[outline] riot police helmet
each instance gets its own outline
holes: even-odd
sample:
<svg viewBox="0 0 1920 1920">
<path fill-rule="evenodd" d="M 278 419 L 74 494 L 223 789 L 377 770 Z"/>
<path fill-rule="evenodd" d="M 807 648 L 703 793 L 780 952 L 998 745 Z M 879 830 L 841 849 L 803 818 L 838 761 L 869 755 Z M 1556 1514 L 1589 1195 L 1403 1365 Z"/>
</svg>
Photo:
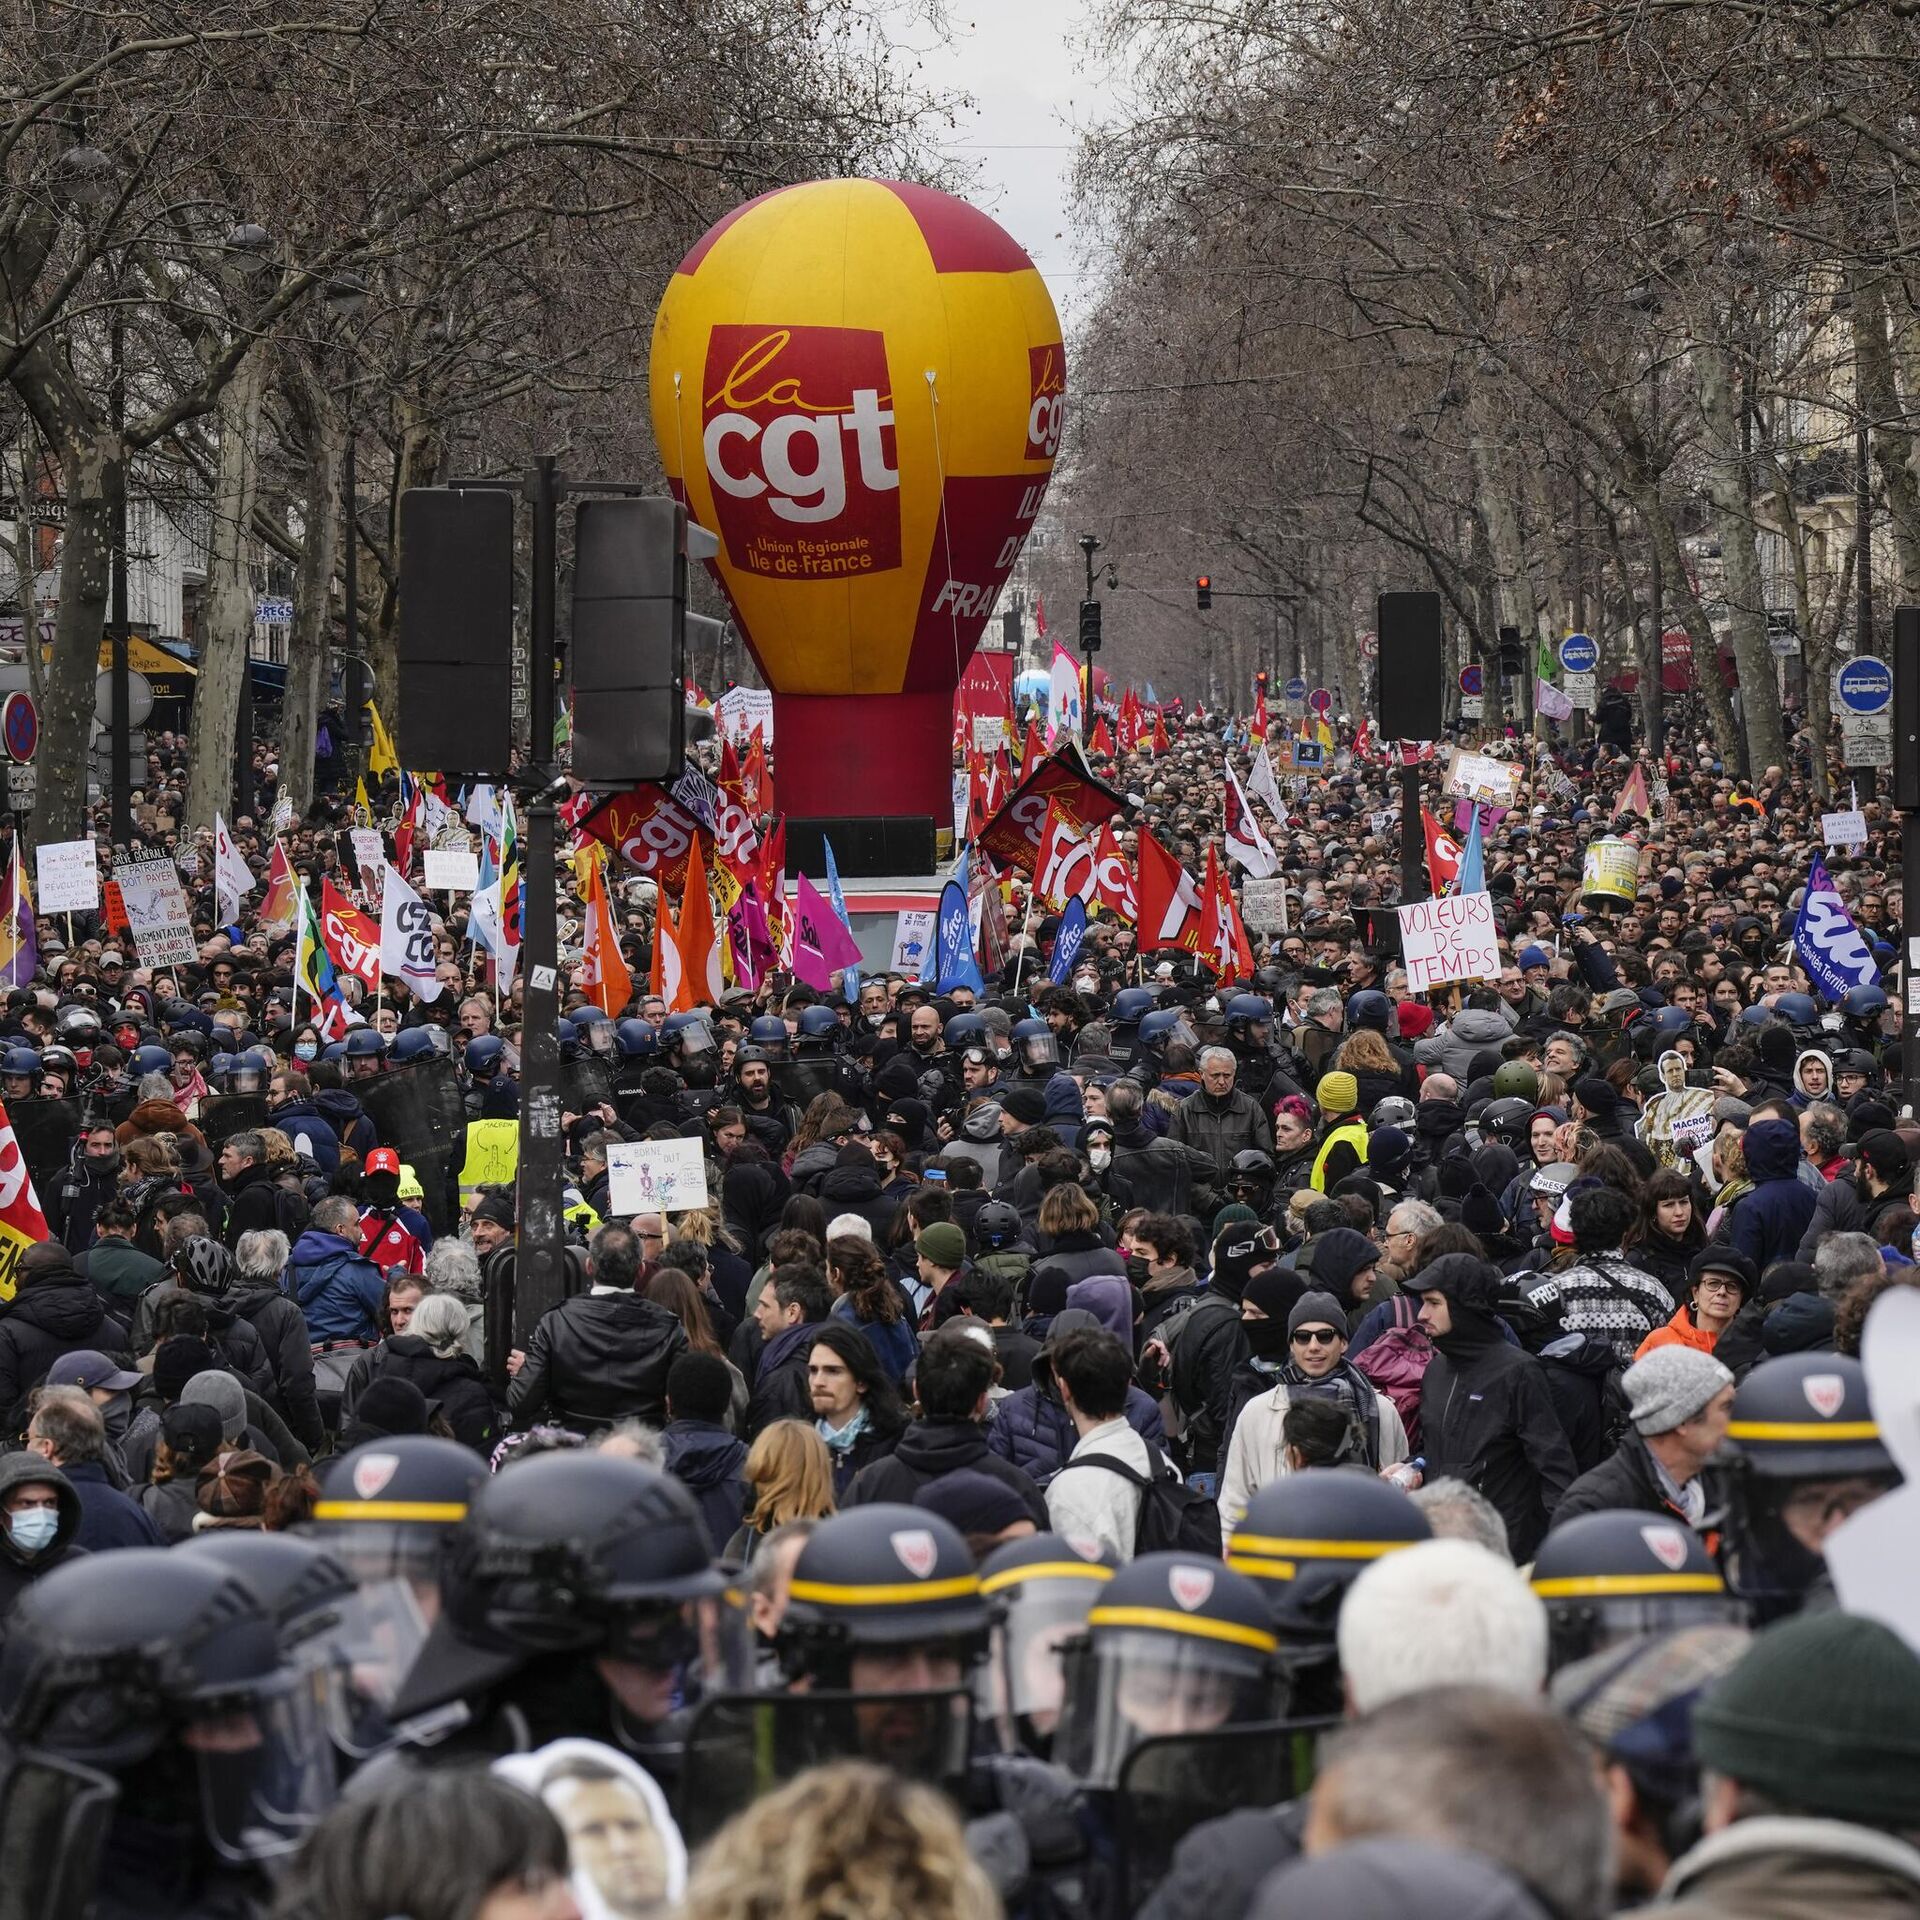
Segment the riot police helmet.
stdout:
<svg viewBox="0 0 1920 1920">
<path fill-rule="evenodd" d="M 311 1536 L 343 1561 L 362 1583 L 400 1577 L 409 1581 L 428 1616 L 438 1611 L 440 1582 L 450 1544 L 477 1490 L 489 1484 L 486 1464 L 471 1448 L 435 1435 L 397 1435 L 365 1443 L 334 1460 L 324 1471 L 321 1494 L 311 1513 Z"/>
<path fill-rule="evenodd" d="M 1232 995 L 1227 1001 L 1224 1010 L 1229 1039 L 1250 1045 L 1259 1039 L 1256 1029 L 1271 1027 L 1273 1007 L 1269 1000 L 1257 994 L 1243 992 Z"/>
<path fill-rule="evenodd" d="M 133 1052 L 129 1065 L 130 1072 L 136 1079 L 152 1073 L 169 1074 L 172 1066 L 172 1056 L 168 1048 L 155 1042 L 139 1045 Z M 0 1055 L 0 1073 L 10 1073 L 30 1070 L 13 1068 L 6 1063 L 16 1049 L 9 1048 L 5 1055 Z"/>
<path fill-rule="evenodd" d="M 470 1078 L 477 1080 L 491 1080 L 501 1072 L 504 1060 L 504 1042 L 497 1034 L 480 1034 L 468 1040 L 463 1055 L 466 1071 Z"/>
<path fill-rule="evenodd" d="M 837 1036 L 840 1026 L 838 1015 L 832 1007 L 815 1004 L 802 1008 L 798 1016 L 798 1037 L 816 1052 Z"/>
<path fill-rule="evenodd" d="M 1546 1607 L 1549 1625 L 1550 1670 L 1610 1649 L 1629 1638 L 1702 1625 L 1740 1624 L 1746 1615 L 1692 1527 L 1679 1520 L 1645 1511 L 1606 1510 L 1580 1515 L 1552 1529 L 1539 1549 L 1530 1574 L 1533 1590 Z"/>
<path fill-rule="evenodd" d="M 265 1049 L 251 1048 L 234 1055 L 229 1076 L 231 1091 L 237 1094 L 257 1093 L 262 1095 L 268 1090 L 275 1068 L 273 1056 Z"/>
<path fill-rule="evenodd" d="M 746 1038 L 750 1045 L 761 1050 L 761 1056 L 771 1062 L 786 1059 L 789 1048 L 789 1036 L 784 1019 L 777 1015 L 765 1014 L 755 1017 L 749 1024 Z"/>
<path fill-rule="evenodd" d="M 1811 1028 L 1817 1024 L 1819 1017 L 1818 1008 L 1810 995 L 1796 992 L 1778 994 L 1774 1003 L 1774 1012 L 1791 1026 L 1798 1028 Z"/>
<path fill-rule="evenodd" d="M 8 1080 L 23 1079 L 29 1083 L 27 1093 L 38 1093 L 38 1082 L 42 1064 L 41 1055 L 35 1048 L 22 1044 L 14 1044 L 6 1047 L 0 1055 L 0 1076 Z M 169 1053 L 161 1071 L 171 1071 L 171 1057 Z"/>
<path fill-rule="evenodd" d="M 1044 1755 L 1050 1746 L 1065 1696 L 1064 1643 L 1085 1631 L 1087 1616 L 1119 1565 L 1115 1552 L 1101 1541 L 1041 1533 L 997 1547 L 980 1566 L 980 1585 L 992 1615 L 989 1658 L 976 1675 L 976 1700 L 981 1720 L 997 1732 L 1002 1749 Z"/>
<path fill-rule="evenodd" d="M 620 1056 L 626 1060 L 650 1058 L 659 1052 L 658 1034 L 650 1023 L 636 1016 L 619 1020 L 616 1027 L 616 1043 Z"/>
<path fill-rule="evenodd" d="M 1111 1009 L 1111 1017 L 1115 1025 L 1137 1027 L 1138 1023 L 1155 1009 L 1158 997 L 1156 989 L 1140 986 L 1131 986 L 1121 989 L 1115 994 Z"/>
<path fill-rule="evenodd" d="M 1352 995 L 1346 1003 L 1346 1019 L 1349 1030 L 1368 1028 L 1383 1034 L 1392 1032 L 1393 1004 L 1385 993 L 1376 989 L 1365 989 Z"/>
<path fill-rule="evenodd" d="M 403 1028 L 393 1039 L 390 1057 L 396 1065 L 412 1065 L 432 1058 L 448 1056 L 451 1049 L 445 1030 L 435 1025 L 421 1025 Z"/>
<path fill-rule="evenodd" d="M 693 1010 L 668 1015 L 659 1028 L 659 1036 L 663 1050 L 685 1056 L 713 1050 L 715 1043 L 705 1015 Z"/>
<path fill-rule="evenodd" d="M 1011 1028 L 1009 1038 L 1014 1058 L 1020 1067 L 1029 1068 L 1058 1065 L 1060 1061 L 1059 1037 L 1044 1019 L 1030 1018 L 1015 1023 Z"/>
<path fill-rule="evenodd" d="M 1841 999 L 1840 1010 L 1846 1018 L 1858 1022 L 1876 1021 L 1887 1009 L 1889 1001 L 1885 990 L 1877 985 L 1861 985 L 1849 989 Z"/>
<path fill-rule="evenodd" d="M 943 1028 L 943 1042 L 947 1049 L 956 1052 L 975 1046 L 988 1045 L 988 1030 L 984 1017 L 979 1013 L 970 1009 L 950 1015 Z"/>
<path fill-rule="evenodd" d="M 579 1043 L 585 1051 L 603 1059 L 612 1057 L 618 1048 L 615 1024 L 610 1015 L 597 1005 L 575 1008 L 568 1017 Z"/>
<path fill-rule="evenodd" d="M 1169 1047 L 1181 1044 L 1190 1048 L 1198 1044 L 1195 1029 L 1182 1008 L 1156 1008 L 1142 1016 L 1137 1032 L 1136 1051 L 1156 1060 L 1162 1058 Z"/>
<path fill-rule="evenodd" d="M 144 1825 L 164 1808 L 230 1865 L 260 1862 L 292 1851 L 333 1803 L 335 1764 L 314 1691 L 300 1671 L 284 1663 L 274 1619 L 243 1580 L 215 1559 L 144 1546 L 71 1560 L 32 1583 L 15 1603 L 0 1654 L 0 1735 L 49 1769 L 87 1769 L 127 1788 L 119 1797 L 126 1814 Z M 116 1853 L 118 1822 L 106 1835 L 104 1853 Z M 16 1825 L 10 1806 L 3 1825 Z"/>
</svg>

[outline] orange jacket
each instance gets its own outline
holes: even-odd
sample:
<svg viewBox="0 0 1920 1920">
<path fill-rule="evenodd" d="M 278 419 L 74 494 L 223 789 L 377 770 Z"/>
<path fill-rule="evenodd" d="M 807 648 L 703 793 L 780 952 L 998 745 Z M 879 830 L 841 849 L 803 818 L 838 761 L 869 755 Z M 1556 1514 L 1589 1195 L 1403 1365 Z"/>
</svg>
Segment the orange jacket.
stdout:
<svg viewBox="0 0 1920 1920">
<path fill-rule="evenodd" d="M 1690 1305 L 1683 1304 L 1665 1326 L 1650 1333 L 1637 1349 L 1634 1357 L 1637 1362 L 1658 1348 L 1678 1344 L 1709 1354 L 1713 1352 L 1718 1337 L 1695 1324 Z"/>
</svg>

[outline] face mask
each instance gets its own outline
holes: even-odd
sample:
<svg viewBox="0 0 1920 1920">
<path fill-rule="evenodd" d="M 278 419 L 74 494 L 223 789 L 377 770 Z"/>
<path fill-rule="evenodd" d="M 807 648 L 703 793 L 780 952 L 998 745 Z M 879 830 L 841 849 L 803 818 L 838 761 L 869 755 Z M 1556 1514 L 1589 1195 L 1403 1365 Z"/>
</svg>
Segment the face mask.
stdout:
<svg viewBox="0 0 1920 1920">
<path fill-rule="evenodd" d="M 33 1508 L 23 1510 L 10 1516 L 8 1522 L 9 1537 L 23 1553 L 38 1553 L 51 1545 L 59 1529 L 59 1515 L 57 1509 Z"/>
<path fill-rule="evenodd" d="M 310 1041 L 300 1041 L 294 1048 L 295 1057 L 304 1060 L 311 1060 L 317 1058 L 319 1050 L 317 1043 Z"/>
<path fill-rule="evenodd" d="M 1089 1162 L 1095 1171 L 1104 1171 L 1110 1166 L 1112 1157 L 1110 1148 L 1098 1146 L 1089 1149 Z"/>
</svg>

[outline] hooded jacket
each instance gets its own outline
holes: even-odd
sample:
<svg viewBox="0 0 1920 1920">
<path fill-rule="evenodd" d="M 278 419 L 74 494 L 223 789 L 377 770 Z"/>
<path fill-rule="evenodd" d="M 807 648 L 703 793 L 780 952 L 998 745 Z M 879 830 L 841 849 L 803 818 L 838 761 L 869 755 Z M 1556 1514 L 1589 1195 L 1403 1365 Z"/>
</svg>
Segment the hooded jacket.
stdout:
<svg viewBox="0 0 1920 1920">
<path fill-rule="evenodd" d="M 1730 1245 L 1753 1261 L 1756 1271 L 1763 1274 L 1774 1261 L 1795 1259 L 1818 1205 L 1818 1196 L 1797 1178 L 1802 1151 L 1798 1130 L 1789 1120 L 1777 1119 L 1753 1122 L 1744 1135 L 1747 1170 L 1754 1186 L 1733 1204 L 1724 1226 L 1724 1236 Z"/>
<path fill-rule="evenodd" d="M 318 1453 L 325 1445 L 325 1428 L 319 1409 L 312 1354 L 306 1319 L 297 1305 L 274 1287 L 256 1286 L 229 1296 L 225 1304 L 237 1319 L 251 1326 L 259 1339 L 271 1374 L 271 1395 L 293 1433 L 310 1453 Z"/>
<path fill-rule="evenodd" d="M 1134 1295 L 1131 1284 L 1122 1273 L 1118 1275 L 1103 1272 L 1072 1284 L 1067 1290 L 1065 1307 L 1089 1311 L 1105 1330 L 1115 1335 L 1131 1354 L 1135 1351 L 1133 1318 Z M 1191 1270 L 1184 1270 L 1190 1282 Z"/>
<path fill-rule="evenodd" d="M 378 1269 L 360 1253 L 357 1240 L 350 1242 L 336 1234 L 309 1227 L 293 1246 L 290 1261 L 289 1287 L 306 1320 L 312 1342 L 376 1338 L 384 1284 Z"/>
<path fill-rule="evenodd" d="M 898 1211 L 898 1203 L 885 1195 L 879 1167 L 865 1149 L 855 1147 L 842 1164 L 837 1164 L 820 1180 L 816 1194 L 830 1220 L 840 1213 L 853 1212 L 869 1222 L 875 1245 L 884 1246 Z M 857 1153 L 858 1162 L 850 1157 Z"/>
<path fill-rule="evenodd" d="M 42 1383 L 53 1362 L 70 1351 L 95 1348 L 111 1352 L 125 1346 L 124 1329 L 110 1317 L 99 1293 L 74 1267 L 69 1252 L 55 1241 L 30 1249 L 20 1263 L 17 1293 L 0 1320 L 0 1417 L 12 1418 L 15 1433 L 24 1426 L 24 1399 L 31 1390 Z"/>
<path fill-rule="evenodd" d="M 1048 1530 L 1047 1503 L 1029 1475 L 989 1448 L 987 1427 L 970 1419 L 937 1417 L 918 1420 L 906 1428 L 891 1453 L 856 1474 L 841 1502 L 843 1508 L 889 1501 L 911 1506 L 919 1487 L 962 1469 L 981 1472 L 1007 1485 L 1023 1500 L 1037 1528 Z"/>
<path fill-rule="evenodd" d="M 424 1339 L 408 1334 L 388 1337 L 374 1379 L 400 1378 L 409 1381 L 446 1417 L 455 1439 L 486 1459 L 500 1436 L 498 1413 L 475 1362 L 464 1351 L 448 1358 L 437 1354 Z"/>
<path fill-rule="evenodd" d="M 766 1240 L 776 1229 L 791 1189 L 787 1176 L 772 1162 L 747 1161 L 730 1163 L 722 1178 L 722 1219 L 740 1245 L 749 1263 L 755 1263 L 764 1255 Z"/>
<path fill-rule="evenodd" d="M 721 1426 L 709 1422 L 689 1419 L 672 1421 L 660 1432 L 665 1466 L 692 1493 L 716 1550 L 724 1546 L 742 1524 L 751 1493 L 743 1471 L 748 1446 Z"/>
<path fill-rule="evenodd" d="M 0 1455 L 0 1508 L 16 1488 L 35 1481 L 51 1484 L 57 1490 L 59 1522 L 52 1544 L 29 1557 L 15 1545 L 4 1521 L 0 1519 L 0 1619 L 4 1619 L 25 1587 L 54 1568 L 86 1553 L 75 1541 L 82 1516 L 80 1500 L 64 1473 L 33 1452 L 17 1451 Z"/>
<path fill-rule="evenodd" d="M 1415 1060 L 1421 1065 L 1447 1073 L 1463 1085 L 1471 1078 L 1471 1066 L 1475 1057 L 1485 1050 L 1498 1050 L 1514 1031 L 1503 1014 L 1492 1011 L 1466 1008 L 1439 1029 L 1414 1043 Z"/>
<path fill-rule="evenodd" d="M 1576 1477 L 1573 1457 L 1537 1360 L 1504 1340 L 1496 1317 L 1497 1277 L 1493 1268 L 1465 1254 L 1448 1254 L 1432 1262 L 1419 1276 L 1422 1289 L 1447 1295 L 1452 1323 L 1449 1332 L 1434 1339 L 1435 1352 L 1422 1381 L 1420 1409 L 1427 1478 L 1459 1477 L 1484 1494 L 1503 1515 L 1516 1564 L 1532 1560 L 1555 1507 Z"/>
<path fill-rule="evenodd" d="M 287 1134 L 297 1153 L 304 1152 L 329 1180 L 338 1169 L 340 1154 L 339 1134 L 314 1099 L 303 1099 L 290 1102 L 270 1112 L 269 1123 Z"/>
<path fill-rule="evenodd" d="M 508 1406 L 515 1423 L 524 1425 L 544 1410 L 560 1424 L 582 1431 L 595 1431 L 632 1417 L 657 1427 L 663 1423 L 668 1371 L 688 1344 L 683 1326 L 672 1313 L 629 1290 L 571 1295 L 543 1315 L 527 1344 L 525 1361 L 508 1388 Z"/>
</svg>

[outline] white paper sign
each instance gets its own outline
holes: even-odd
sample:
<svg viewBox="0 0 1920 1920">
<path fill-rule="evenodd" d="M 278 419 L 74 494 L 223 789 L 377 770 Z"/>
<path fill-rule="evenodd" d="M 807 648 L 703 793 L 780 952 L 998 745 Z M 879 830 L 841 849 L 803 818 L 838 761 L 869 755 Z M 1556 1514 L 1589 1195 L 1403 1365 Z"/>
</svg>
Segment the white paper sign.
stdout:
<svg viewBox="0 0 1920 1920">
<path fill-rule="evenodd" d="M 141 964 L 150 968 L 190 965 L 199 958 L 187 898 L 171 860 L 161 857 L 117 863 L 114 870 Z"/>
<path fill-rule="evenodd" d="M 917 980 L 929 953 L 937 914 L 935 909 L 907 909 L 898 912 L 889 969 Z"/>
<path fill-rule="evenodd" d="M 678 1212 L 702 1209 L 708 1204 L 708 1189 L 702 1145 L 697 1139 L 680 1139 L 613 1144 L 607 1150 L 610 1213 L 624 1217 L 643 1212 Z"/>
<path fill-rule="evenodd" d="M 1597 704 L 1597 673 L 1574 673 L 1568 672 L 1564 677 L 1564 691 L 1574 710 L 1592 712 Z"/>
<path fill-rule="evenodd" d="M 1416 993 L 1437 985 L 1475 978 L 1494 979 L 1501 969 L 1491 894 L 1479 892 L 1428 900 L 1397 908 L 1409 988 Z"/>
<path fill-rule="evenodd" d="M 1241 906 L 1243 924 L 1249 932 L 1284 932 L 1287 928 L 1286 883 L 1283 877 L 1249 879 L 1242 889 Z"/>
<path fill-rule="evenodd" d="M 772 744 L 774 730 L 772 693 L 768 690 L 736 687 L 721 695 L 714 705 L 715 728 L 724 736 L 738 740 L 748 739 L 757 723 L 767 744 Z"/>
<path fill-rule="evenodd" d="M 1823 813 L 1821 820 L 1822 839 L 1828 846 L 1843 846 L 1864 845 L 1868 840 L 1868 831 L 1863 811 L 1847 810 L 1833 813 Z"/>
<path fill-rule="evenodd" d="M 952 776 L 951 793 L 954 835 L 957 841 L 965 838 L 970 802 L 970 778 L 966 770 L 956 770 Z"/>
<path fill-rule="evenodd" d="M 476 852 L 470 847 L 430 848 L 424 853 L 424 885 L 428 891 L 474 890 L 478 884 L 478 862 Z"/>
<path fill-rule="evenodd" d="M 1843 761 L 1846 766 L 1860 768 L 1892 765 L 1892 738 L 1890 709 L 1870 714 L 1859 714 L 1844 710 L 1840 715 L 1843 740 Z"/>
<path fill-rule="evenodd" d="M 1511 806 L 1517 798 L 1520 770 L 1516 765 L 1493 757 L 1454 750 L 1447 759 L 1443 790 L 1453 797 L 1472 799 L 1489 804 Z"/>
<path fill-rule="evenodd" d="M 356 862 L 365 880 L 374 881 L 387 865 L 383 838 L 379 830 L 368 828 L 351 829 L 350 836 Z"/>
<path fill-rule="evenodd" d="M 43 843 L 36 848 L 36 907 L 41 912 L 95 912 L 101 903 L 97 851 L 92 839 L 69 842 Z"/>
</svg>

